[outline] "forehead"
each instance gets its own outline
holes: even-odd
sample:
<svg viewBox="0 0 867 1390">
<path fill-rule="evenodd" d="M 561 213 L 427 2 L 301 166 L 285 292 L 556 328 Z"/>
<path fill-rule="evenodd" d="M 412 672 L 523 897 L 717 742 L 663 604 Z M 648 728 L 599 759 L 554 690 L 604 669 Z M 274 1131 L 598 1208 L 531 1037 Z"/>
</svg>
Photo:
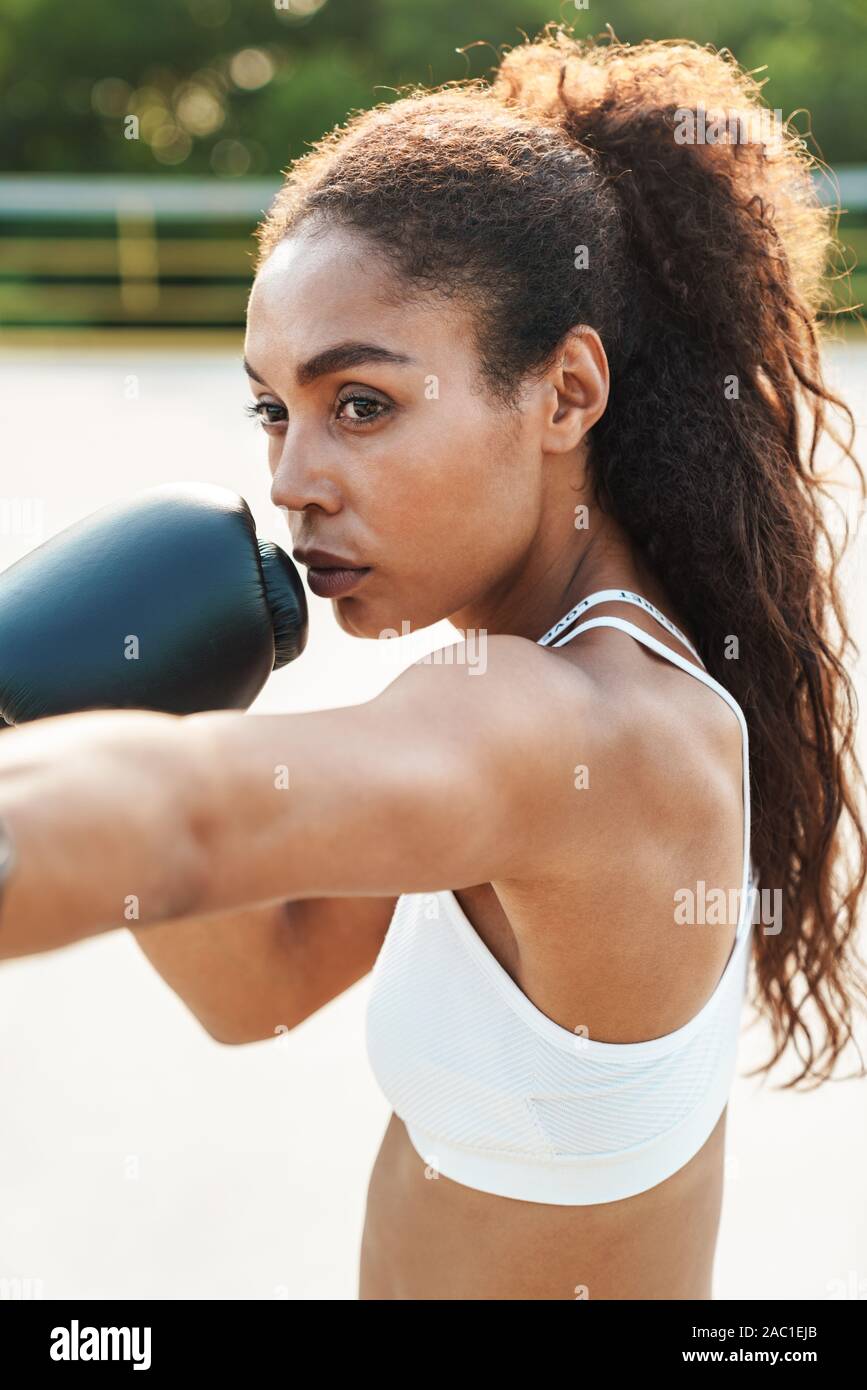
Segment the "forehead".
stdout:
<svg viewBox="0 0 867 1390">
<path fill-rule="evenodd" d="M 458 343 L 467 339 L 468 315 L 456 302 L 430 295 L 410 294 L 395 272 L 389 270 L 386 253 L 360 235 L 346 229 L 330 229 L 313 236 L 302 229 L 279 243 L 257 274 L 249 300 L 245 352 L 251 361 L 264 364 L 265 354 L 279 350 L 280 359 L 302 361 L 330 343 L 363 338 L 428 361 L 457 351 Z"/>
</svg>

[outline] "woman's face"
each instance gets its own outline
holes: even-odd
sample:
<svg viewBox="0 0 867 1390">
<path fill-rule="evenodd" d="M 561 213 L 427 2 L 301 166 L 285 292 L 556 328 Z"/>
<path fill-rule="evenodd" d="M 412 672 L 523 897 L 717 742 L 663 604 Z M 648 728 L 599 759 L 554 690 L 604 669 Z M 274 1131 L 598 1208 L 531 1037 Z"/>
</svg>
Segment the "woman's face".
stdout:
<svg viewBox="0 0 867 1390">
<path fill-rule="evenodd" d="M 337 229 L 312 240 L 303 230 L 279 244 L 257 275 L 249 303 L 245 353 L 258 412 L 267 436 L 273 503 L 287 510 L 296 556 L 322 550 L 368 572 L 333 602 L 338 622 L 347 632 L 367 637 L 419 628 L 464 611 L 485 611 L 519 571 L 539 525 L 542 503 L 542 455 L 534 415 L 506 411 L 479 382 L 469 319 L 460 308 L 428 301 L 389 305 L 394 286 L 380 260 L 359 235 Z M 330 597 L 313 561 L 308 582 Z"/>
</svg>

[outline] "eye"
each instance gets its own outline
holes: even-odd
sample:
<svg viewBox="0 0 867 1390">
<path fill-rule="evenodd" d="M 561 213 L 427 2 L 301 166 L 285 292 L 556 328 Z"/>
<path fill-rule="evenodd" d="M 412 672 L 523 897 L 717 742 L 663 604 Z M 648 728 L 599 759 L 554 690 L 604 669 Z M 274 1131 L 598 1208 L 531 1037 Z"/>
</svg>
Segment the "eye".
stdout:
<svg viewBox="0 0 867 1390">
<path fill-rule="evenodd" d="M 286 412 L 284 407 L 274 402 L 260 400 L 254 403 L 249 403 L 244 406 L 244 411 L 247 416 L 260 422 L 263 427 L 280 423 L 286 419 Z M 267 412 L 278 412 L 274 415 Z"/>
<path fill-rule="evenodd" d="M 336 418 L 343 418 L 353 424 L 361 424 L 379 419 L 390 412 L 392 406 L 376 397 L 360 392 L 354 391 L 338 397 L 338 407 L 351 406 L 354 414 L 341 417 L 340 409 Z"/>
</svg>

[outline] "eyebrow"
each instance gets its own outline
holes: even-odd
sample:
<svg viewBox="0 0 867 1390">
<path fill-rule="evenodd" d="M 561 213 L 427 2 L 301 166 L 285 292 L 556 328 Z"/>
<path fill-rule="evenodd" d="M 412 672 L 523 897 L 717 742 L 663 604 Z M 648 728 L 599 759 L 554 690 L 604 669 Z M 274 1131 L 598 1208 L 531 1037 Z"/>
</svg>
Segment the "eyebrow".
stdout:
<svg viewBox="0 0 867 1390">
<path fill-rule="evenodd" d="M 296 376 L 299 387 L 307 386 L 319 377 L 352 367 L 372 362 L 396 365 L 417 365 L 416 358 L 390 350 L 378 345 L 354 341 L 348 341 L 326 348 L 297 367 Z M 243 364 L 247 375 L 262 385 L 268 385 L 245 358 Z"/>
</svg>

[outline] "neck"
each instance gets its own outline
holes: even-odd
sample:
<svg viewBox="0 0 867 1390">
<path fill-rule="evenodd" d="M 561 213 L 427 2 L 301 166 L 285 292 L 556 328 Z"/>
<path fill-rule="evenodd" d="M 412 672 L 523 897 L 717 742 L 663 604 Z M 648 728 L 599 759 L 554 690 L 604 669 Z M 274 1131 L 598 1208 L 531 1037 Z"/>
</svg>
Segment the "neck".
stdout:
<svg viewBox="0 0 867 1390">
<path fill-rule="evenodd" d="M 624 588 L 637 592 L 664 609 L 667 603 L 661 587 L 638 555 L 628 536 L 614 519 L 594 511 L 593 530 L 584 534 L 573 529 L 566 543 L 551 551 L 536 542 L 516 570 L 503 577 L 496 586 L 460 611 L 449 616 L 449 620 L 461 633 L 485 631 L 488 635 L 512 634 L 536 641 L 580 600 L 601 589 Z"/>
</svg>

